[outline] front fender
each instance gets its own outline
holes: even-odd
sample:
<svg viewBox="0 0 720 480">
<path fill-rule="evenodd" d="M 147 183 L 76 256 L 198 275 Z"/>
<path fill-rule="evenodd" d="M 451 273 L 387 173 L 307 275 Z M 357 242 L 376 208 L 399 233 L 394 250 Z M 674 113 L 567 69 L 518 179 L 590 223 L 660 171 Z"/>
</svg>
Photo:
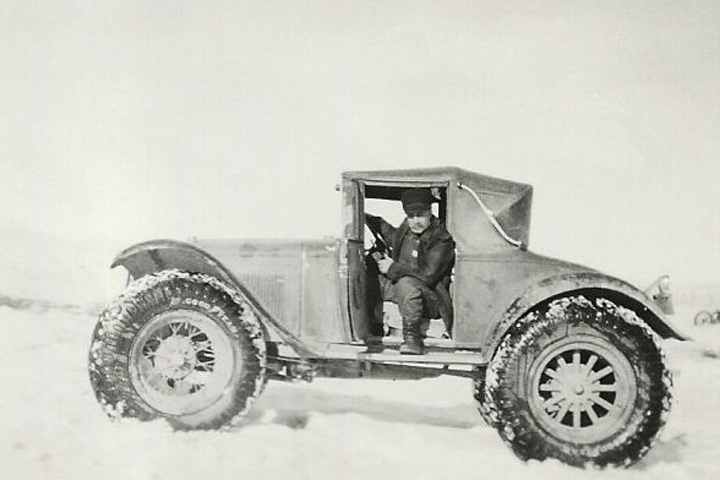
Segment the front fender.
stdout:
<svg viewBox="0 0 720 480">
<path fill-rule="evenodd" d="M 524 294 L 517 298 L 506 311 L 502 318 L 491 331 L 484 351 L 489 362 L 506 332 L 521 318 L 536 306 L 557 297 L 580 294 L 605 297 L 621 306 L 631 309 L 642 319 L 659 335 L 663 338 L 674 338 L 680 340 L 689 339 L 677 329 L 667 318 L 662 311 L 645 293 L 633 286 L 619 279 L 598 272 L 582 272 L 559 275 L 545 279 L 527 289 Z"/>
<path fill-rule="evenodd" d="M 288 343 L 300 356 L 314 358 L 321 356 L 314 347 L 301 340 L 291 332 L 286 329 L 271 313 L 224 265 L 203 249 L 188 243 L 171 240 L 154 240 L 134 245 L 122 251 L 112 262 L 111 267 L 122 266 L 127 269 L 133 279 L 164 270 L 175 269 L 196 273 L 203 273 L 216 277 L 238 291 L 255 309 L 260 315 L 264 325 L 272 327 L 284 341 Z"/>
<path fill-rule="evenodd" d="M 218 261 L 211 255 L 205 251 L 191 244 L 172 240 L 154 240 L 134 245 L 124 250 L 116 256 L 111 265 L 112 269 L 120 265 L 126 268 L 132 278 L 136 279 L 149 274 L 169 269 L 176 269 L 212 275 L 230 284 L 237 284 L 231 273 Z"/>
</svg>

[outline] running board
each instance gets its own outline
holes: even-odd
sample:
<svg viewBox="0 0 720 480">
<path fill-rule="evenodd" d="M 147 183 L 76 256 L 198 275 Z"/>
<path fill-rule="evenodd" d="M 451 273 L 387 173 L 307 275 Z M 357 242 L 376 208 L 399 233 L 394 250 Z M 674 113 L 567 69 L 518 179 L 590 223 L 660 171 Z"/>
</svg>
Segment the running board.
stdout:
<svg viewBox="0 0 720 480">
<path fill-rule="evenodd" d="M 447 348 L 439 348 L 433 345 L 426 345 L 424 354 L 418 355 L 399 354 L 399 347 L 401 342 L 390 344 L 383 339 L 383 343 L 373 344 L 331 344 L 324 353 L 323 358 L 329 360 L 353 360 L 380 363 L 437 365 L 485 365 L 481 352 L 468 350 L 451 350 Z"/>
</svg>

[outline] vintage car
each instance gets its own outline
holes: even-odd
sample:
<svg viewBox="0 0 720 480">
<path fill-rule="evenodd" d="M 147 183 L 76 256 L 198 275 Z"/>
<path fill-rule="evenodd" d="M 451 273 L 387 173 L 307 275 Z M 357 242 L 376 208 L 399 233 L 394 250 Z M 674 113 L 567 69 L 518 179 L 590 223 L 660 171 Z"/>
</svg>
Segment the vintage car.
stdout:
<svg viewBox="0 0 720 480">
<path fill-rule="evenodd" d="M 671 377 L 660 346 L 660 339 L 685 339 L 667 318 L 672 309 L 666 276 L 659 279 L 650 291 L 643 291 L 623 281 L 587 267 L 535 254 L 528 250 L 532 196 L 531 186 L 451 167 L 445 168 L 343 173 L 341 186 L 343 230 L 340 238 L 316 240 L 192 240 L 186 243 L 161 239 L 135 245 L 120 253 L 111 264 L 129 271 L 129 285 L 100 315 L 89 350 L 89 377 L 98 401 L 110 417 L 163 418 L 177 429 L 213 429 L 235 425 L 246 414 L 269 380 L 311 380 L 315 377 L 417 379 L 447 375 L 470 378 L 479 412 L 521 459 L 555 458 L 572 465 L 630 465 L 646 453 L 663 428 L 671 403 Z M 449 287 L 454 312 L 452 323 L 431 323 L 422 355 L 401 355 L 399 349 L 402 339 L 370 328 L 373 321 L 398 314 L 370 292 L 377 280 L 370 258 L 382 240 L 366 227 L 363 215 L 373 207 L 400 210 L 401 193 L 408 188 L 429 188 L 435 197 L 434 212 L 456 241 L 456 258 Z"/>
</svg>

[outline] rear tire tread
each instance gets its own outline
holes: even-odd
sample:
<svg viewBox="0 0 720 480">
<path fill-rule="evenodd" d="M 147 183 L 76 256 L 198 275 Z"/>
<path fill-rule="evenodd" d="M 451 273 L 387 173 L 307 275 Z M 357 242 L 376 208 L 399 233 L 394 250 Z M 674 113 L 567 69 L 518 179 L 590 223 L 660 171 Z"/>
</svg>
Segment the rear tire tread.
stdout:
<svg viewBox="0 0 720 480">
<path fill-rule="evenodd" d="M 612 465 L 626 467 L 642 458 L 657 439 L 666 421 L 672 402 L 672 378 L 657 336 L 632 310 L 618 306 L 605 298 L 597 298 L 593 303 L 581 296 L 558 299 L 550 303 L 546 309 L 531 312 L 516 323 L 504 337 L 488 367 L 484 382 L 476 382 L 476 398 L 481 414 L 488 424 L 496 428 L 503 439 L 519 457 L 525 460 L 534 459 L 557 458 L 566 463 L 577 466 L 593 465 L 598 466 Z M 619 335 L 633 339 L 638 345 L 638 356 L 648 363 L 646 375 L 650 380 L 638 378 L 638 395 L 641 390 L 649 392 L 648 409 L 633 435 L 618 434 L 613 440 L 607 443 L 584 445 L 575 445 L 552 438 L 529 415 L 517 414 L 524 402 L 509 386 L 514 380 L 512 372 L 507 372 L 510 363 L 515 362 L 528 348 L 532 342 L 552 332 L 559 323 L 568 321 L 568 310 L 579 309 L 586 314 L 595 312 L 591 326 L 610 329 Z M 526 402 L 523 409 L 529 409 Z"/>
</svg>

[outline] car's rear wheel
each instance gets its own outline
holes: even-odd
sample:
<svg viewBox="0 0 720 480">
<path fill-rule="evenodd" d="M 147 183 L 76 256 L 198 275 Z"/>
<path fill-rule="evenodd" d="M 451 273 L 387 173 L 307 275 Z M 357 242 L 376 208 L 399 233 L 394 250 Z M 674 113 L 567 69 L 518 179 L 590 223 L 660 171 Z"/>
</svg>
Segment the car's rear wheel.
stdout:
<svg viewBox="0 0 720 480">
<path fill-rule="evenodd" d="M 496 425 L 493 415 L 492 407 L 486 395 L 485 372 L 483 371 L 480 377 L 473 379 L 473 397 L 476 403 L 476 408 L 487 425 L 494 428 Z"/>
<path fill-rule="evenodd" d="M 91 383 L 99 401 L 111 417 L 126 416 L 145 420 L 164 416 L 177 429 L 211 429 L 234 423 L 247 411 L 253 399 L 260 393 L 265 382 L 265 346 L 262 327 L 248 303 L 229 287 L 213 277 L 171 270 L 143 277 L 130 284 L 127 290 L 108 306 L 101 315 L 94 332 L 89 361 Z"/>
<path fill-rule="evenodd" d="M 671 379 L 655 334 L 632 312 L 604 299 L 597 299 L 593 302 L 580 296 L 555 300 L 546 308 L 531 313 L 510 330 L 501 343 L 488 368 L 484 385 L 485 417 L 490 418 L 502 437 L 522 459 L 557 458 L 571 465 L 628 465 L 638 460 L 647 452 L 663 426 L 671 401 Z"/>
</svg>

